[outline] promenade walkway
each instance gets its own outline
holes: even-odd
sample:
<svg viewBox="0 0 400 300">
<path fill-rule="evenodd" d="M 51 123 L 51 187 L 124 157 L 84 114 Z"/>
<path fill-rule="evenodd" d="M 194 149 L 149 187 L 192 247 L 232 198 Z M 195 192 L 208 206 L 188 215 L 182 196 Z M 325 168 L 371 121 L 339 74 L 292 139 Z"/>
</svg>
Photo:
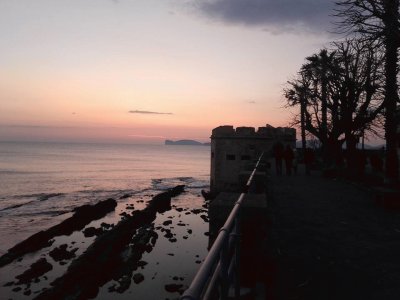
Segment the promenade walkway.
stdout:
<svg viewBox="0 0 400 300">
<path fill-rule="evenodd" d="M 269 202 L 269 216 L 271 223 L 267 243 L 268 258 L 265 265 L 268 299 L 318 299 L 322 300 L 335 299 L 372 299 L 381 300 L 400 299 L 400 212 L 388 211 L 374 203 L 371 192 L 367 189 L 344 181 L 324 178 L 316 172 L 307 177 L 301 167 L 297 175 L 287 176 L 276 176 L 274 170 L 271 170 L 271 192 L 272 198 Z"/>
</svg>

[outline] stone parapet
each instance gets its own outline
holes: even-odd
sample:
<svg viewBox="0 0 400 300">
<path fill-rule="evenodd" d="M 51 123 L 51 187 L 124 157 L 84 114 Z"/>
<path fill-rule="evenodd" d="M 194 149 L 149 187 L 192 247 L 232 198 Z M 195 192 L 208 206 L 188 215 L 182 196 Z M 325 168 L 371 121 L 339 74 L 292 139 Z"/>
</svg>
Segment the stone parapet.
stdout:
<svg viewBox="0 0 400 300">
<path fill-rule="evenodd" d="M 279 143 L 285 147 L 290 146 L 293 150 L 296 146 L 296 130 L 292 128 L 282 127 L 275 127 L 268 125 L 260 127 L 257 130 L 253 127 L 247 127 L 243 126 L 235 128 L 230 125 L 220 126 L 212 130 L 211 143 L 211 165 L 210 188 L 213 193 L 224 192 L 235 192 L 240 191 L 243 184 L 240 172 L 253 170 L 255 162 L 263 152 L 265 161 L 274 156 L 273 149 L 275 144 Z"/>
<path fill-rule="evenodd" d="M 211 138 L 265 138 L 274 138 L 272 139 L 281 138 L 295 138 L 296 134 L 296 130 L 292 128 L 284 127 L 276 127 L 276 128 L 268 124 L 264 127 L 258 127 L 257 132 L 254 127 L 246 127 L 242 126 L 235 129 L 233 126 L 229 125 L 220 126 L 213 129 Z"/>
</svg>

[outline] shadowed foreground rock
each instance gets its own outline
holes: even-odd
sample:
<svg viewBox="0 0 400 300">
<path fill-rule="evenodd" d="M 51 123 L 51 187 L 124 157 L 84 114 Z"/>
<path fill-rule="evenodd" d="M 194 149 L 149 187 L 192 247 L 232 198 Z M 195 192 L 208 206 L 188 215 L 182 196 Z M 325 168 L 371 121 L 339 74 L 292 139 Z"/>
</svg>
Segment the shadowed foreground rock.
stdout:
<svg viewBox="0 0 400 300">
<path fill-rule="evenodd" d="M 52 266 L 45 258 L 40 258 L 39 260 L 32 264 L 28 270 L 21 274 L 15 277 L 19 280 L 17 284 L 25 284 L 30 282 L 35 278 L 37 278 L 41 276 L 54 268 Z"/>
<path fill-rule="evenodd" d="M 117 204 L 115 200 L 110 198 L 106 200 L 101 201 L 94 205 L 84 205 L 75 209 L 75 212 L 73 216 L 54 226 L 44 231 L 41 231 L 35 234 L 13 247 L 9 249 L 7 253 L 0 257 L 0 268 L 10 263 L 14 260 L 28 253 L 36 251 L 51 245 L 54 242 L 50 240 L 56 236 L 65 235 L 70 235 L 72 232 L 83 229 L 90 222 L 101 218 L 111 211 L 114 210 Z"/>
<path fill-rule="evenodd" d="M 38 295 L 35 299 L 86 299 L 96 297 L 100 286 L 115 278 L 124 278 L 134 270 L 138 263 L 144 251 L 151 251 L 157 237 L 152 231 L 151 223 L 155 220 L 157 212 L 164 212 L 171 209 L 171 197 L 177 196 L 184 191 L 184 186 L 180 185 L 168 191 L 157 195 L 150 200 L 146 208 L 140 211 L 134 211 L 132 215 L 122 220 L 112 229 L 97 238 L 87 251 L 74 261 L 72 263 L 65 274 L 52 283 L 53 288 L 49 289 Z M 141 233 L 140 229 L 143 225 L 150 229 L 145 232 Z M 134 236 L 138 229 L 141 242 L 137 242 L 138 235 Z M 129 285 L 124 279 L 123 290 Z M 126 246 L 133 242 L 130 248 Z M 130 252 L 127 257 L 126 252 Z"/>
</svg>

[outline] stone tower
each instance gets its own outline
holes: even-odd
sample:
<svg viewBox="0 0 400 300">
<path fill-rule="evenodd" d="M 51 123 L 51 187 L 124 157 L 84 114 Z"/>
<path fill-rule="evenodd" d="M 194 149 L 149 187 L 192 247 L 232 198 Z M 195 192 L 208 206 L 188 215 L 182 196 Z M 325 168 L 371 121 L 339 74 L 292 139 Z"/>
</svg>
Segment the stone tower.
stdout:
<svg viewBox="0 0 400 300">
<path fill-rule="evenodd" d="M 265 127 L 259 127 L 257 131 L 252 127 L 237 127 L 236 130 L 231 125 L 220 126 L 212 130 L 211 143 L 211 179 L 210 177 L 211 192 L 215 193 L 223 191 L 238 191 L 240 188 L 240 181 L 239 174 L 246 170 L 246 166 L 254 167 L 254 162 L 263 151 L 267 157 L 272 157 L 272 148 L 275 143 L 280 142 L 285 146 L 290 145 L 294 150 L 296 145 L 296 130 L 292 128 L 273 127 L 267 124 Z"/>
</svg>

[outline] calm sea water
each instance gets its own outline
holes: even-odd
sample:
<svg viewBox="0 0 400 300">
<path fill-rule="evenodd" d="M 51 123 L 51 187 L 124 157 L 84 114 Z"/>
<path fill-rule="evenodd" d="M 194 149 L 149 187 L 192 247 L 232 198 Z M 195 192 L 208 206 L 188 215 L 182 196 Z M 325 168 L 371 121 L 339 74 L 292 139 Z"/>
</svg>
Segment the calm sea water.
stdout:
<svg viewBox="0 0 400 300">
<path fill-rule="evenodd" d="M 132 145 L 110 144 L 92 144 L 0 142 L 0 254 L 4 254 L 5 251 L 16 243 L 38 231 L 50 227 L 66 217 L 65 213 L 70 212 L 73 208 L 87 203 L 92 204 L 110 197 L 117 198 L 127 193 L 139 193 L 144 191 L 155 192 L 180 184 L 186 184 L 188 190 L 194 190 L 209 187 L 209 147 L 201 146 Z"/>
<path fill-rule="evenodd" d="M 98 289 L 96 299 L 177 299 L 180 294 L 166 290 L 168 284 L 179 284 L 184 287 L 188 286 L 193 278 L 201 262 L 207 254 L 208 238 L 206 234 L 209 228 L 205 218 L 204 200 L 200 195 L 200 190 L 209 188 L 209 166 L 210 148 L 205 146 L 126 145 L 42 143 L 10 143 L 0 142 L 0 256 L 12 246 L 35 233 L 57 224 L 71 215 L 74 208 L 86 204 L 93 204 L 111 197 L 117 200 L 118 204 L 115 210 L 100 220 L 91 221 L 86 227 L 99 227 L 101 223 L 116 224 L 122 219 L 122 213 L 131 212 L 127 207 L 132 206 L 139 210 L 144 208 L 152 196 L 168 188 L 181 184 L 186 184 L 185 193 L 172 199 L 172 209 L 157 215 L 153 225 L 158 237 L 155 245 L 149 253 L 144 253 L 141 259 L 147 264 L 139 270 L 127 273 L 128 283 L 121 292 L 115 292 L 114 288 L 121 285 L 121 278 L 113 278 Z M 49 254 L 51 250 L 62 245 L 68 245 L 68 249 L 76 248 L 76 257 L 80 256 L 94 241 L 96 237 L 85 237 L 82 231 L 77 231 L 70 235 L 55 237 L 52 245 L 30 254 L 0 269 L 0 299 L 32 299 L 46 289 L 51 287 L 51 283 L 65 273 L 72 260 L 63 263 L 55 261 Z M 52 266 L 51 270 L 27 284 L 20 284 L 16 278 L 41 258 L 45 258 Z M 138 271 L 146 278 L 138 285 L 128 278 Z M 175 238 L 174 242 L 165 236 L 166 220 L 170 225 L 166 226 Z M 192 212 L 201 209 L 203 216 Z M 131 197 L 120 197 L 127 194 Z"/>
</svg>

